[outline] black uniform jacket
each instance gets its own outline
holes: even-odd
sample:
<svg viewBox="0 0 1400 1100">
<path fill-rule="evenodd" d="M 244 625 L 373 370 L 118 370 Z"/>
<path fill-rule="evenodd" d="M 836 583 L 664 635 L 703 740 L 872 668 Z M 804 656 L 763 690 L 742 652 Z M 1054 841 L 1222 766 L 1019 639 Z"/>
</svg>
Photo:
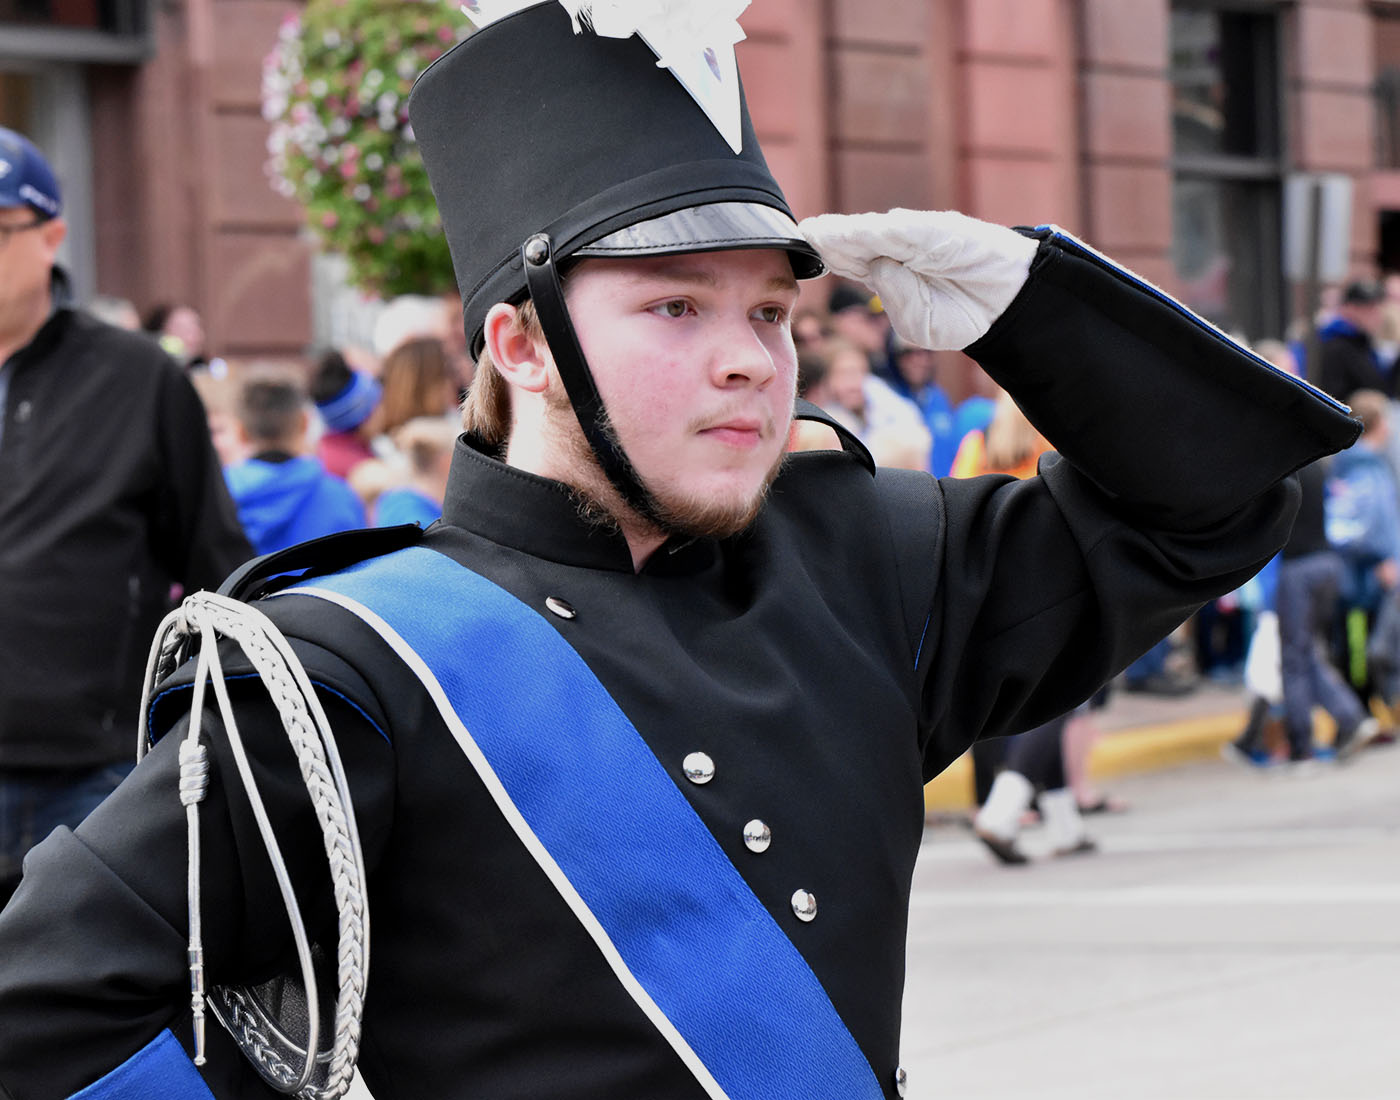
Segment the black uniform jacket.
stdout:
<svg viewBox="0 0 1400 1100">
<path fill-rule="evenodd" d="M 169 609 L 171 585 L 210 589 L 251 554 L 227 491 L 199 397 L 175 363 L 147 337 L 108 325 L 80 311 L 61 307 L 13 359 L 0 452 L 0 768 L 84 768 L 131 759 L 146 651 L 160 617 Z"/>
<path fill-rule="evenodd" d="M 1283 545 L 1297 504 L 1292 469 L 1351 440 L 1354 424 L 1304 386 L 1271 372 L 1159 300 L 1080 255 L 1045 244 L 1029 286 L 973 351 L 1062 449 L 1034 478 L 936 482 L 921 473 L 870 470 L 847 453 L 793 455 L 755 526 L 735 539 L 677 541 L 660 548 L 636 574 L 624 541 L 583 521 L 565 487 L 503 465 L 460 442 L 443 517 L 423 544 L 489 577 L 544 616 L 595 672 L 824 986 L 888 1096 L 894 1096 L 909 889 L 923 825 L 921 787 L 979 736 L 1024 729 L 1073 706 L 1207 599 L 1237 586 Z M 412 675 L 358 619 L 326 602 L 293 594 L 265 602 L 319 683 L 351 776 L 370 873 L 373 940 L 361 1069 L 377 1100 L 444 1098 L 694 1099 L 704 1094 L 627 995 L 546 877 L 522 849 Z M 184 819 L 176 791 L 176 736 L 166 736 L 122 788 L 74 833 L 60 831 L 34 851 L 14 906 L 0 918 L 0 1090 L 14 1100 L 51 1100 L 87 1084 L 179 1019 L 187 1001 Z M 246 803 L 216 779 L 204 812 L 204 934 L 211 982 L 252 980 L 288 965 L 285 919 Z M 319 835 L 281 733 L 253 681 L 233 679 L 270 805 L 304 901 L 323 922 L 330 912 Z M 155 726 L 182 728 L 189 697 L 183 672 L 156 705 Z M 715 780 L 699 787 L 682 778 L 682 758 L 697 749 L 715 759 Z M 754 817 L 771 825 L 773 844 L 762 855 L 746 850 L 741 830 Z M 798 922 L 789 903 L 798 888 L 816 894 L 817 918 Z M 569 766 L 568 728 L 532 730 Z M 207 1073 L 218 1095 L 240 1095 L 228 1064 Z M 544 612 L 551 595 L 577 610 L 571 621 Z M 217 772 L 233 775 L 221 737 L 213 736 Z M 618 822 L 618 844 L 647 821 Z M 694 981 L 705 982 L 707 959 L 694 959 Z"/>
</svg>

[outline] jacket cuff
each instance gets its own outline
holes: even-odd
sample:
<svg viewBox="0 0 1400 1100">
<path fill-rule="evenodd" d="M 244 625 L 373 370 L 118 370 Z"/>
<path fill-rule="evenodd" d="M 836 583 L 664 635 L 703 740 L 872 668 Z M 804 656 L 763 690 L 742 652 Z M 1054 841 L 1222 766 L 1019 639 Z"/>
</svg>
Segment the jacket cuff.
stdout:
<svg viewBox="0 0 1400 1100">
<path fill-rule="evenodd" d="M 1006 390 L 1058 451 L 1126 509 L 1148 513 L 1156 525 L 1183 529 L 1213 524 L 1305 464 L 1350 445 L 1360 430 L 1344 406 L 1304 382 L 1277 369 L 1153 286 L 1054 226 L 1021 231 L 1041 241 L 1026 286 L 984 337 L 966 350 Z"/>
</svg>

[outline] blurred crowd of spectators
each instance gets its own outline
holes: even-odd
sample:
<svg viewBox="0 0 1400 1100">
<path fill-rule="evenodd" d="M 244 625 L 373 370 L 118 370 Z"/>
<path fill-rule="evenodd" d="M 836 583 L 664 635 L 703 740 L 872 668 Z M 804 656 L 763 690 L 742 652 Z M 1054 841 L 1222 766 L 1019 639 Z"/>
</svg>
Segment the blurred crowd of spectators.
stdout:
<svg viewBox="0 0 1400 1100">
<path fill-rule="evenodd" d="M 1129 691 L 1184 696 L 1206 681 L 1243 685 L 1251 701 L 1251 723 L 1235 746 L 1234 758 L 1255 764 L 1328 753 L 1289 728 L 1282 685 L 1290 668 L 1312 687 L 1307 700 L 1332 712 L 1343 745 L 1354 732 L 1361 742 L 1391 727 L 1400 698 L 1400 434 L 1390 428 L 1400 387 L 1400 275 L 1381 283 L 1357 282 L 1333 289 L 1319 321 L 1311 368 L 1304 342 L 1260 341 L 1255 350 L 1278 369 L 1301 375 L 1354 407 L 1366 430 L 1353 450 L 1307 474 L 1304 519 L 1316 511 L 1319 537 L 1297 539 L 1296 555 L 1327 553 L 1326 583 L 1314 584 L 1307 611 L 1308 645 L 1325 656 L 1329 674 L 1304 665 L 1296 609 L 1284 612 L 1287 630 L 1279 632 L 1278 575 L 1288 550 L 1244 589 L 1204 606 L 1192 621 L 1127 670 L 1120 684 Z M 408 297 L 388 304 L 375 327 L 373 348 L 326 349 L 311 366 L 260 362 L 231 366 L 208 348 L 199 313 L 181 302 L 158 305 L 141 318 L 128 302 L 102 297 L 90 309 L 113 324 L 144 329 L 185 368 L 206 406 L 211 435 L 245 531 L 256 552 L 269 552 L 317 536 L 364 525 L 429 524 L 440 515 L 462 395 L 473 375 L 452 302 Z M 925 469 L 937 476 L 974 476 L 988 471 L 1030 477 L 1049 444 L 970 358 L 910 346 L 893 333 L 878 298 L 859 286 L 836 281 L 821 308 L 804 308 L 794 320 L 800 393 L 861 439 L 880 465 Z M 793 449 L 832 446 L 829 429 L 806 421 L 793 428 Z M 1338 703 L 1332 681 L 1357 704 Z"/>
<path fill-rule="evenodd" d="M 357 528 L 417 522 L 424 528 L 440 516 L 461 398 L 471 379 L 471 364 L 452 334 L 459 327 L 455 311 L 437 298 L 406 297 L 389 303 L 379 316 L 371 349 L 325 349 L 310 366 L 289 362 L 230 363 L 209 350 L 199 313 L 186 304 L 161 304 L 142 317 L 123 299 L 100 297 L 89 310 L 109 323 L 146 332 L 184 368 L 204 403 L 211 436 L 246 535 L 257 553 L 271 552 L 313 538 Z"/>
</svg>

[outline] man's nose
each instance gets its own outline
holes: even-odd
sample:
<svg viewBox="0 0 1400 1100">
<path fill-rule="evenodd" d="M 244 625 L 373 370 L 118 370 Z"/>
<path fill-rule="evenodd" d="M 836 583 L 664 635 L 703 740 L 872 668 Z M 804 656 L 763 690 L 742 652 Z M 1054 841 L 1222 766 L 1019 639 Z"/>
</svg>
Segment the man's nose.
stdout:
<svg viewBox="0 0 1400 1100">
<path fill-rule="evenodd" d="M 777 374 L 771 351 L 754 327 L 755 323 L 746 317 L 725 325 L 716 332 L 711 358 L 712 379 L 715 385 L 725 388 L 742 384 L 749 384 L 760 387 L 765 385 Z"/>
</svg>

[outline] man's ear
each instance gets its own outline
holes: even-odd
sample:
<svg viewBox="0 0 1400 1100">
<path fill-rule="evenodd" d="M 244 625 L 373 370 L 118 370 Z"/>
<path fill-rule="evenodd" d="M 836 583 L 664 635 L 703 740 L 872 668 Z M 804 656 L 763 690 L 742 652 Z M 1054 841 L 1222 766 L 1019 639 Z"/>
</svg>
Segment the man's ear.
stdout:
<svg viewBox="0 0 1400 1100">
<path fill-rule="evenodd" d="M 46 221 L 39 229 L 46 247 L 50 252 L 55 254 L 65 238 L 67 233 L 66 222 L 60 217 L 55 217 Z"/>
<path fill-rule="evenodd" d="M 536 341 L 523 328 L 517 307 L 504 303 L 497 303 L 490 308 L 484 323 L 484 345 L 499 373 L 509 384 L 528 392 L 541 393 L 548 387 L 550 358 L 543 341 Z"/>
</svg>

